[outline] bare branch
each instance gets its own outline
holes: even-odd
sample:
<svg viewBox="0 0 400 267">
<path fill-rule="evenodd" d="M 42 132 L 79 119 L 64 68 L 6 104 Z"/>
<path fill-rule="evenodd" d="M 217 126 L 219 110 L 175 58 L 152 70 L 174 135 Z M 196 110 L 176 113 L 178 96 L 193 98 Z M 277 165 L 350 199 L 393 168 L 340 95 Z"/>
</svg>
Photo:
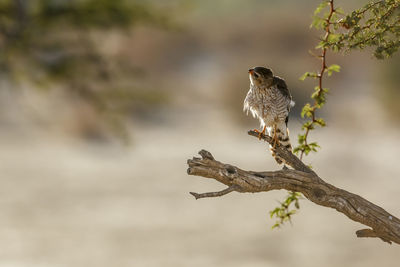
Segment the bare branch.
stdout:
<svg viewBox="0 0 400 267">
<path fill-rule="evenodd" d="M 381 238 L 381 240 L 390 244 L 392 244 L 392 242 L 391 241 L 379 236 L 371 229 L 363 229 L 356 231 L 356 233 L 357 237 L 377 237 Z"/>
<path fill-rule="evenodd" d="M 236 185 L 232 185 L 225 189 L 220 191 L 214 192 L 201 193 L 189 192 L 192 195 L 197 199 L 195 200 L 202 198 L 219 197 L 227 194 L 231 192 L 236 191 L 240 189 L 240 187 Z"/>
<path fill-rule="evenodd" d="M 400 220 L 386 211 L 382 208 L 355 194 L 343 190 L 325 182 L 306 166 L 299 163 L 297 157 L 288 151 L 280 147 L 277 147 L 277 154 L 296 170 L 286 169 L 275 171 L 258 172 L 250 171 L 246 171 L 234 166 L 216 161 L 210 153 L 204 150 L 201 151 L 202 158 L 194 158 L 188 160 L 188 174 L 214 179 L 228 186 L 228 188 L 219 192 L 200 194 L 192 193 L 196 198 L 221 196 L 233 191 L 257 193 L 283 189 L 302 193 L 306 198 L 318 205 L 332 208 L 344 214 L 353 221 L 359 222 L 371 228 L 357 231 L 357 237 L 378 237 L 384 241 L 390 243 L 392 242 L 400 244 Z M 263 136 L 262 139 L 269 141 L 270 138 Z M 249 135 L 256 136 L 251 131 Z M 304 169 L 307 171 L 302 171 L 298 169 Z"/>
</svg>

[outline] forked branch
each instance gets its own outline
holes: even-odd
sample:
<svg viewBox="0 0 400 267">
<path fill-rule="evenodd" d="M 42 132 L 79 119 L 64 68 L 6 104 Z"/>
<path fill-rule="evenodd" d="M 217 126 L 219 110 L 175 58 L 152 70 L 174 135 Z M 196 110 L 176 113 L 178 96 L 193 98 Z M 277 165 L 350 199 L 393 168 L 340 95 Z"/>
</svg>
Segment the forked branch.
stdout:
<svg viewBox="0 0 400 267">
<path fill-rule="evenodd" d="M 203 150 L 198 153 L 203 157 L 188 160 L 189 167 L 187 171 L 189 175 L 195 175 L 214 179 L 228 186 L 227 189 L 217 192 L 199 194 L 191 192 L 194 197 L 198 198 L 222 196 L 234 191 L 244 193 L 264 192 L 283 189 L 302 193 L 308 199 L 318 205 L 333 208 L 355 221 L 370 227 L 356 232 L 358 237 L 378 237 L 384 241 L 390 243 L 392 242 L 400 244 L 400 220 L 387 212 L 382 208 L 357 195 L 336 187 L 323 181 L 320 177 L 303 163 L 294 155 L 283 147 L 278 146 L 276 149 L 276 154 L 285 160 L 288 165 L 294 168 L 275 171 L 258 172 L 252 171 L 246 171 L 234 166 L 216 161 L 210 152 Z M 260 137 L 271 144 L 271 137 L 264 135 Z M 258 138 L 258 133 L 250 130 L 249 134 Z"/>
</svg>

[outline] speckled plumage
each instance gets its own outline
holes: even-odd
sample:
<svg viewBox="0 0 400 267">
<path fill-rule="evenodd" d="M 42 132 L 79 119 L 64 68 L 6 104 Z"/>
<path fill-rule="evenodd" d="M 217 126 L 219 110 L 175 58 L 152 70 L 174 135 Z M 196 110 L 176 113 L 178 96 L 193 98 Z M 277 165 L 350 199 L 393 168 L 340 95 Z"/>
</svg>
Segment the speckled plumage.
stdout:
<svg viewBox="0 0 400 267">
<path fill-rule="evenodd" d="M 250 88 L 244 101 L 244 111 L 250 111 L 252 115 L 260 120 L 261 127 L 267 126 L 266 127 L 271 138 L 274 134 L 274 128 L 278 132 L 276 132 L 279 142 L 287 148 L 291 150 L 291 147 L 288 135 L 287 125 L 289 112 L 293 102 L 289 91 L 284 80 L 276 76 L 273 76 L 272 70 L 262 67 L 257 67 L 249 70 Z M 280 158 L 275 157 L 278 163 L 282 162 Z"/>
</svg>

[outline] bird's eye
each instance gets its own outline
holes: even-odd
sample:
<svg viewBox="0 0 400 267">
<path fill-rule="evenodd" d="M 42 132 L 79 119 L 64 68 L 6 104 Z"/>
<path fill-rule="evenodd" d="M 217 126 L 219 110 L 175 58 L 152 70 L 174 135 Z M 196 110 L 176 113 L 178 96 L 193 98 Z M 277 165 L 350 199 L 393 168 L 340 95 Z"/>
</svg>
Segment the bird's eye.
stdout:
<svg viewBox="0 0 400 267">
<path fill-rule="evenodd" d="M 255 73 L 253 74 L 256 79 L 260 77 L 259 76 L 257 73 Z"/>
</svg>

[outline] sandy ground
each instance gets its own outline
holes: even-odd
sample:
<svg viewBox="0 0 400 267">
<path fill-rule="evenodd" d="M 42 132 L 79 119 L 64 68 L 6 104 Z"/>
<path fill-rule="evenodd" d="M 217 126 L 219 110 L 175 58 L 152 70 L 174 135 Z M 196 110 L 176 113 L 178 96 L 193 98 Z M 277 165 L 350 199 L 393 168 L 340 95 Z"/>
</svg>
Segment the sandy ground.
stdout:
<svg viewBox="0 0 400 267">
<path fill-rule="evenodd" d="M 188 191 L 213 191 L 223 188 L 216 181 L 186 175 L 186 161 L 202 148 L 209 149 L 218 160 L 238 165 L 245 169 L 265 170 L 278 168 L 259 141 L 246 135 L 246 129 L 234 130 L 219 122 L 218 116 L 214 121 L 204 125 L 203 132 L 187 124 L 171 126 L 140 126 L 134 132 L 134 144 L 129 147 L 114 145 L 89 145 L 67 139 L 4 137 L 0 139 L 0 249 L 0 266 L 258 266 L 399 266 L 399 247 L 373 239 L 357 239 L 355 233 L 361 226 L 333 210 L 317 206 L 304 199 L 301 203 L 301 211 L 294 219 L 294 223 L 279 230 L 271 230 L 272 221 L 267 214 L 286 193 L 282 191 L 256 194 L 233 193 L 218 199 L 193 200 Z M 323 130 L 318 136 L 323 148 L 318 157 L 309 159 L 322 177 L 335 185 L 359 194 L 399 216 L 400 172 L 397 149 L 400 145 L 398 130 L 387 131 L 385 139 L 377 138 L 378 132 L 363 133 L 356 139 L 339 130 Z M 349 152 L 349 147 L 354 148 L 354 152 Z"/>
</svg>

